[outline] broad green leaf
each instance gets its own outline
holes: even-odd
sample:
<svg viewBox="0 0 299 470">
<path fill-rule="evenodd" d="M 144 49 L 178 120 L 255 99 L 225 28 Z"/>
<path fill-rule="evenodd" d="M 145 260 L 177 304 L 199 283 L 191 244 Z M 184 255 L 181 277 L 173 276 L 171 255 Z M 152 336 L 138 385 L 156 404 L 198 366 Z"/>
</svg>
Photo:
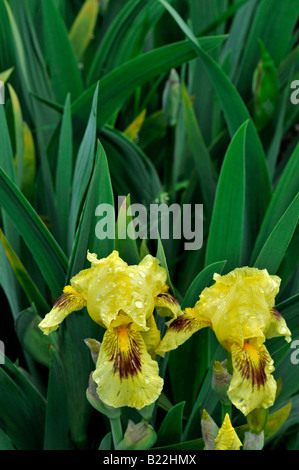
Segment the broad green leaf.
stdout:
<svg viewBox="0 0 299 470">
<path fill-rule="evenodd" d="M 13 112 L 14 122 L 14 129 L 15 141 L 16 155 L 15 159 L 17 170 L 16 172 L 17 174 L 18 187 L 21 188 L 22 181 L 23 177 L 24 155 L 24 128 L 22 112 L 19 100 L 17 95 L 13 87 L 8 83 L 8 87 L 11 99 Z"/>
<path fill-rule="evenodd" d="M 68 271 L 68 278 L 74 275 L 85 266 L 90 267 L 86 259 L 87 251 L 97 254 L 99 259 L 107 257 L 113 251 L 115 244 L 115 221 L 113 193 L 106 154 L 100 142 L 98 140 L 98 147 L 94 167 L 85 202 L 70 259 Z M 105 219 L 107 218 L 108 227 L 104 231 L 107 237 L 99 240 L 97 232 L 97 225 L 100 221 L 96 217 L 105 215 Z M 102 205 L 104 211 L 99 214 L 98 211 Z"/>
<path fill-rule="evenodd" d="M 21 369 L 14 364 L 5 356 L 5 364 L 0 366 L 0 425 L 16 448 L 19 450 L 41 450 L 43 441 L 44 424 L 46 403 L 44 399 Z"/>
<path fill-rule="evenodd" d="M 279 181 L 271 199 L 257 238 L 251 258 L 251 263 L 256 259 L 263 246 L 273 230 L 297 194 L 299 186 L 299 145 L 297 145 L 286 166 Z"/>
<path fill-rule="evenodd" d="M 237 85 L 241 95 L 249 98 L 251 79 L 252 75 L 259 58 L 259 46 L 258 39 L 262 40 L 277 66 L 284 59 L 289 50 L 292 33 L 297 20 L 299 8 L 299 4 L 298 0 L 286 0 L 281 4 L 278 15 L 271 1 L 267 0 L 261 0 L 257 6 L 246 43 L 242 55 L 242 60 L 239 66 Z"/>
<path fill-rule="evenodd" d="M 271 274 L 275 274 L 277 271 L 280 265 L 288 247 L 297 225 L 299 217 L 299 192 L 273 229 L 254 262 L 254 266 L 260 269 L 266 268 Z"/>
<path fill-rule="evenodd" d="M 47 404 L 45 420 L 44 450 L 69 450 L 69 429 L 68 414 L 67 397 L 63 365 L 61 359 L 57 350 L 52 346 L 49 353 L 51 357 L 51 361 L 47 391 Z"/>
<path fill-rule="evenodd" d="M 162 189 L 159 177 L 157 171 L 151 161 L 137 145 L 117 130 L 110 128 L 104 128 L 101 133 L 101 140 L 109 159 L 109 165 L 113 187 L 120 196 L 125 196 L 130 194 L 132 201 L 142 203 L 147 206 L 154 201 Z"/>
<path fill-rule="evenodd" d="M 69 38 L 71 42 L 77 61 L 81 60 L 83 56 L 85 51 L 88 46 L 93 35 L 97 20 L 99 8 L 99 0 L 85 0 L 73 24 L 69 33 Z"/>
<path fill-rule="evenodd" d="M 292 406 L 292 402 L 290 400 L 290 402 L 278 410 L 273 413 L 270 414 L 267 420 L 267 422 L 264 431 L 264 435 L 265 441 L 274 435 L 280 429 L 287 419 L 291 411 Z"/>
<path fill-rule="evenodd" d="M 112 439 L 112 435 L 110 431 L 109 433 L 107 433 L 101 441 L 99 446 L 98 450 L 106 451 L 110 450 L 109 451 L 113 450 Z"/>
<path fill-rule="evenodd" d="M 43 10 L 43 26 L 44 40 L 53 88 L 56 98 L 59 103 L 64 103 L 68 92 L 74 101 L 83 91 L 83 85 L 78 66 L 67 31 L 53 0 L 43 0 L 42 4 Z"/>
<path fill-rule="evenodd" d="M 47 303 L 30 277 L 25 267 L 21 261 L 18 257 L 6 238 L 2 230 L 0 228 L 0 237 L 3 248 L 13 270 L 16 277 L 24 291 L 30 303 L 34 303 L 38 311 L 43 315 L 49 311 L 49 307 Z"/>
<path fill-rule="evenodd" d="M 6 83 L 10 77 L 14 69 L 12 66 L 11 68 L 7 70 L 0 73 L 0 81 L 3 81 L 1 82 Z"/>
<path fill-rule="evenodd" d="M 98 106 L 99 110 L 98 121 L 98 127 L 102 128 L 113 115 L 122 105 L 127 98 L 140 86 L 148 82 L 153 78 L 163 73 L 168 72 L 171 68 L 175 68 L 197 57 L 192 48 L 186 41 L 183 41 L 161 47 L 154 50 L 138 56 L 118 67 L 101 79 L 99 86 L 99 99 Z M 73 114 L 81 120 L 87 116 L 90 109 L 91 102 L 96 86 L 92 85 L 74 102 L 72 108 Z M 197 41 L 206 52 L 218 46 L 224 41 L 225 36 L 201 38 Z M 118 86 L 121 80 L 122 86 Z"/>
<path fill-rule="evenodd" d="M 164 419 L 160 426 L 157 436 L 156 447 L 164 446 L 181 442 L 182 433 L 183 427 L 183 415 L 185 404 L 185 402 L 181 402 L 173 407 L 167 414 Z"/>
<path fill-rule="evenodd" d="M 185 86 L 182 84 L 182 99 L 184 116 L 184 120 L 188 142 L 193 158 L 194 163 L 197 170 L 203 196 L 204 207 L 209 217 L 211 216 L 213 208 L 216 189 L 216 180 L 212 163 L 211 158 L 207 149 L 200 131 L 192 105 Z"/>
<path fill-rule="evenodd" d="M 246 182 L 245 163 L 246 133 L 248 122 L 242 125 L 233 138 L 226 153 L 222 167 L 217 188 L 213 213 L 208 238 L 206 256 L 206 266 L 223 259 L 227 259 L 225 270 L 229 271 L 241 265 L 242 261 L 242 253 L 244 236 L 245 196 L 245 180 Z"/>
<path fill-rule="evenodd" d="M 270 180 L 264 150 L 256 129 L 247 108 L 236 89 L 233 85 L 228 77 L 215 61 L 206 53 L 198 42 L 188 26 L 173 8 L 164 0 L 159 0 L 165 7 L 187 37 L 200 60 L 204 65 L 214 86 L 216 92 L 226 120 L 231 137 L 235 134 L 240 127 L 245 121 L 249 121 L 247 130 L 246 151 L 246 220 L 246 244 L 245 251 L 247 255 L 250 252 L 261 223 L 271 195 L 271 189 Z"/>
<path fill-rule="evenodd" d="M 64 112 L 63 114 L 59 139 L 57 162 L 56 176 L 55 180 L 56 204 L 59 223 L 59 231 L 62 248 L 67 251 L 68 219 L 67 215 L 70 209 L 70 202 L 72 178 L 73 160 L 73 145 L 72 141 L 73 137 L 72 129 L 71 110 L 70 95 L 68 95 L 65 104 Z"/>
<path fill-rule="evenodd" d="M 70 252 L 72 246 L 76 230 L 76 226 L 83 200 L 91 175 L 92 170 L 94 163 L 94 157 L 96 141 L 97 104 L 98 102 L 98 84 L 97 86 L 94 95 L 90 116 L 88 122 L 76 159 L 72 183 L 72 190 L 69 217 L 68 248 Z"/>
<path fill-rule="evenodd" d="M 35 259 L 43 276 L 54 296 L 60 295 L 64 282 L 66 271 L 67 261 L 65 256 L 53 237 L 35 211 L 15 185 L 0 167 L 0 204 L 14 223 L 17 230 L 27 245 L 32 255 Z"/>
<path fill-rule="evenodd" d="M 1 429 L 0 430 L 0 450 L 15 450 L 15 448 L 12 443 L 11 441 L 5 432 Z"/>
<path fill-rule="evenodd" d="M 24 150 L 23 173 L 22 177 L 21 188 L 22 192 L 29 202 L 32 204 L 34 200 L 35 190 L 36 172 L 36 162 L 35 145 L 33 135 L 28 125 L 24 121 Z"/>
<path fill-rule="evenodd" d="M 153 29 L 156 23 L 162 15 L 163 11 L 160 4 L 154 0 L 128 0 L 123 6 L 116 16 L 100 43 L 90 67 L 87 78 L 87 84 L 90 85 L 94 82 L 120 65 L 141 53 L 141 48 L 143 47 L 145 39 L 151 29 Z"/>
<path fill-rule="evenodd" d="M 139 264 L 140 261 L 138 249 L 134 230 L 132 230 L 133 224 L 133 220 L 130 214 L 130 196 L 128 195 L 122 202 L 119 208 L 116 225 L 115 244 L 115 248 L 119 253 L 121 258 L 125 260 L 129 265 Z"/>
<path fill-rule="evenodd" d="M 50 353 L 49 346 L 57 341 L 56 333 L 49 338 L 41 332 L 37 325 L 42 321 L 42 317 L 38 315 L 33 307 L 29 307 L 29 308 L 20 312 L 16 319 L 15 324 L 16 333 L 21 344 L 27 354 L 39 363 L 49 368 L 50 366 Z M 48 309 L 46 313 L 50 310 Z"/>
</svg>

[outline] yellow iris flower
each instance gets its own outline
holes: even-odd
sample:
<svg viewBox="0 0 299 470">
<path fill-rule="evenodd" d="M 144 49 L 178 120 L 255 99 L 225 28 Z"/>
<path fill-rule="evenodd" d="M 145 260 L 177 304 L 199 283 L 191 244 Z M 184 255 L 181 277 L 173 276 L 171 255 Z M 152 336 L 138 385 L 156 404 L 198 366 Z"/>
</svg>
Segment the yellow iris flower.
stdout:
<svg viewBox="0 0 299 470">
<path fill-rule="evenodd" d="M 273 361 L 264 344 L 266 339 L 278 336 L 285 336 L 286 341 L 291 341 L 291 334 L 284 319 L 274 308 L 276 296 L 279 290 L 280 282 L 279 277 L 268 274 L 267 270 L 260 270 L 256 268 L 242 267 L 235 270 L 224 276 L 214 275 L 215 283 L 210 287 L 204 289 L 196 305 L 169 322 L 167 331 L 156 351 L 160 355 L 164 356 L 166 352 L 176 348 L 190 337 L 194 333 L 204 327 L 211 327 L 219 342 L 231 355 L 233 373 L 228 392 L 228 396 L 232 403 L 246 415 L 255 408 L 269 408 L 274 402 L 276 391 L 276 382 L 271 374 L 274 370 Z"/>
<path fill-rule="evenodd" d="M 129 406 L 140 409 L 154 402 L 162 391 L 163 381 L 159 375 L 159 371 L 154 352 L 160 341 L 160 333 L 156 325 L 154 317 L 154 308 L 167 309 L 168 314 L 176 318 L 181 312 L 178 302 L 168 291 L 166 283 L 167 274 L 165 269 L 159 265 L 159 261 L 150 255 L 145 256 L 138 265 L 129 265 L 120 258 L 118 251 L 113 251 L 108 257 L 98 260 L 95 254 L 88 253 L 87 257 L 91 264 L 90 268 L 81 271 L 71 279 L 70 285 L 63 288 L 63 293 L 55 303 L 52 309 L 39 324 L 39 328 L 47 335 L 58 328 L 61 322 L 72 312 L 86 307 L 89 314 L 94 321 L 106 329 L 100 349 L 93 378 L 97 385 L 97 392 L 100 399 L 106 404 L 113 407 Z"/>
</svg>

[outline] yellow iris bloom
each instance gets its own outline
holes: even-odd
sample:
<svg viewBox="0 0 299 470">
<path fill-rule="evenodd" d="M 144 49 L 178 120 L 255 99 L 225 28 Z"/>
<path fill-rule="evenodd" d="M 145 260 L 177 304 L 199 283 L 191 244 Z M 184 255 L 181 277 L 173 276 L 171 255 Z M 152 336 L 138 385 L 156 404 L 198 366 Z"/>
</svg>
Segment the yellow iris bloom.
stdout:
<svg viewBox="0 0 299 470">
<path fill-rule="evenodd" d="M 95 254 L 88 253 L 87 258 L 91 263 L 91 267 L 81 271 L 71 279 L 71 285 L 64 288 L 63 293 L 55 303 L 52 309 L 39 324 L 39 328 L 47 335 L 58 328 L 61 322 L 72 312 L 86 307 L 89 314 L 94 321 L 106 329 L 100 349 L 93 378 L 97 385 L 97 392 L 101 400 L 106 404 L 113 407 L 129 406 L 140 409 L 154 402 L 162 391 L 163 381 L 159 376 L 158 363 L 154 360 L 155 350 L 160 341 L 160 333 L 156 325 L 154 317 L 154 309 L 162 307 L 167 309 L 169 315 L 175 318 L 182 313 L 177 301 L 169 291 L 166 282 L 167 274 L 165 269 L 159 265 L 159 261 L 150 255 L 145 256 L 143 260 L 137 265 L 129 265 L 120 258 L 118 251 L 113 251 L 108 257 L 98 260 Z"/>
<path fill-rule="evenodd" d="M 267 270 L 260 270 L 256 268 L 242 267 L 235 270 L 224 276 L 214 275 L 215 284 L 203 290 L 196 305 L 169 322 L 167 331 L 156 352 L 163 356 L 166 352 L 176 348 L 185 341 L 194 333 L 204 327 L 211 327 L 220 343 L 231 355 L 233 372 L 231 382 L 227 394 L 232 403 L 246 415 L 255 408 L 268 408 L 273 404 L 276 392 L 276 382 L 271 374 L 274 370 L 273 361 L 264 344 L 266 339 L 278 336 L 285 336 L 286 341 L 291 341 L 291 334 L 284 319 L 274 308 L 276 296 L 279 290 L 280 277 L 268 275 Z"/>
</svg>

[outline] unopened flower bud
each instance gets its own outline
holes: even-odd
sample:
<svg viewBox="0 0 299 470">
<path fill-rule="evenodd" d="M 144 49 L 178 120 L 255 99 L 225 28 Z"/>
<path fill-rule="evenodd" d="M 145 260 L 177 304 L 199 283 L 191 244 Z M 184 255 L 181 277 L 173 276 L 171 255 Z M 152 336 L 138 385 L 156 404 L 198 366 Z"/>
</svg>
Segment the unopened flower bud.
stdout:
<svg viewBox="0 0 299 470">
<path fill-rule="evenodd" d="M 106 416 L 110 419 L 116 419 L 120 417 L 121 413 L 120 409 L 118 408 L 114 408 L 107 405 L 102 402 L 99 397 L 96 390 L 97 386 L 92 377 L 92 374 L 90 374 L 89 381 L 89 385 L 86 391 L 86 395 L 87 399 L 92 406 L 98 411 Z"/>
<path fill-rule="evenodd" d="M 256 408 L 247 415 L 247 422 L 249 426 L 251 433 L 256 434 L 260 434 L 263 430 L 266 424 L 268 417 L 268 409 L 260 408 Z"/>
<path fill-rule="evenodd" d="M 227 395 L 227 391 L 228 391 L 232 376 L 228 371 L 226 365 L 226 360 L 221 363 L 219 361 L 215 361 L 213 367 L 212 388 L 215 393 L 218 397 L 221 402 L 225 405 L 229 405 L 231 403 Z"/>
<path fill-rule="evenodd" d="M 94 339 L 89 338 L 84 340 L 86 345 L 87 345 L 90 350 L 92 358 L 95 364 L 96 364 L 98 356 L 100 350 L 101 344 L 100 342 Z"/>
<path fill-rule="evenodd" d="M 148 449 L 152 447 L 156 441 L 157 437 L 156 433 L 152 427 L 145 421 L 135 424 L 133 421 L 129 420 L 127 430 L 125 431 L 124 438 L 117 446 L 118 450 L 144 450 Z"/>
<path fill-rule="evenodd" d="M 253 77 L 253 83 L 252 85 L 254 101 L 253 113 L 254 121 L 258 130 L 262 130 L 273 116 L 277 108 L 279 85 L 277 70 L 274 62 L 267 51 L 263 43 L 260 40 L 261 50 L 261 58 L 255 70 Z"/>
<path fill-rule="evenodd" d="M 178 74 L 174 68 L 171 71 L 163 93 L 163 102 L 162 106 L 166 119 L 168 126 L 172 127 L 176 125 L 177 121 L 180 103 L 181 95 L 181 88 L 180 79 Z"/>
<path fill-rule="evenodd" d="M 203 410 L 201 422 L 202 434 L 205 446 L 205 450 L 214 450 L 215 444 L 215 440 L 218 436 L 219 428 L 211 417 L 206 410 Z"/>
<path fill-rule="evenodd" d="M 255 434 L 251 432 L 246 432 L 245 434 L 245 438 L 243 446 L 243 450 L 262 450 L 264 446 L 264 433 L 263 431 L 259 434 Z"/>
</svg>

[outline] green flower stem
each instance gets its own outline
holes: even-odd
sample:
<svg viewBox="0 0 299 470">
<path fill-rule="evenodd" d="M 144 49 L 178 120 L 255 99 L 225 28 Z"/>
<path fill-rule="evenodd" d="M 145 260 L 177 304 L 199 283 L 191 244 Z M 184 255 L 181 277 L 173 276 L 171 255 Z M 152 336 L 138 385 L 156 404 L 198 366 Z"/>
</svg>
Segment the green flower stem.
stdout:
<svg viewBox="0 0 299 470">
<path fill-rule="evenodd" d="M 121 441 L 123 438 L 123 433 L 122 429 L 121 420 L 120 418 L 115 418 L 117 419 L 110 419 L 110 423 L 113 441 L 115 451 L 116 450 L 118 445 Z"/>
<path fill-rule="evenodd" d="M 231 419 L 232 411 L 232 406 L 231 404 L 227 404 L 221 403 L 222 411 L 221 422 L 223 423 L 224 418 L 227 413 L 229 414 L 229 418 Z"/>
</svg>

